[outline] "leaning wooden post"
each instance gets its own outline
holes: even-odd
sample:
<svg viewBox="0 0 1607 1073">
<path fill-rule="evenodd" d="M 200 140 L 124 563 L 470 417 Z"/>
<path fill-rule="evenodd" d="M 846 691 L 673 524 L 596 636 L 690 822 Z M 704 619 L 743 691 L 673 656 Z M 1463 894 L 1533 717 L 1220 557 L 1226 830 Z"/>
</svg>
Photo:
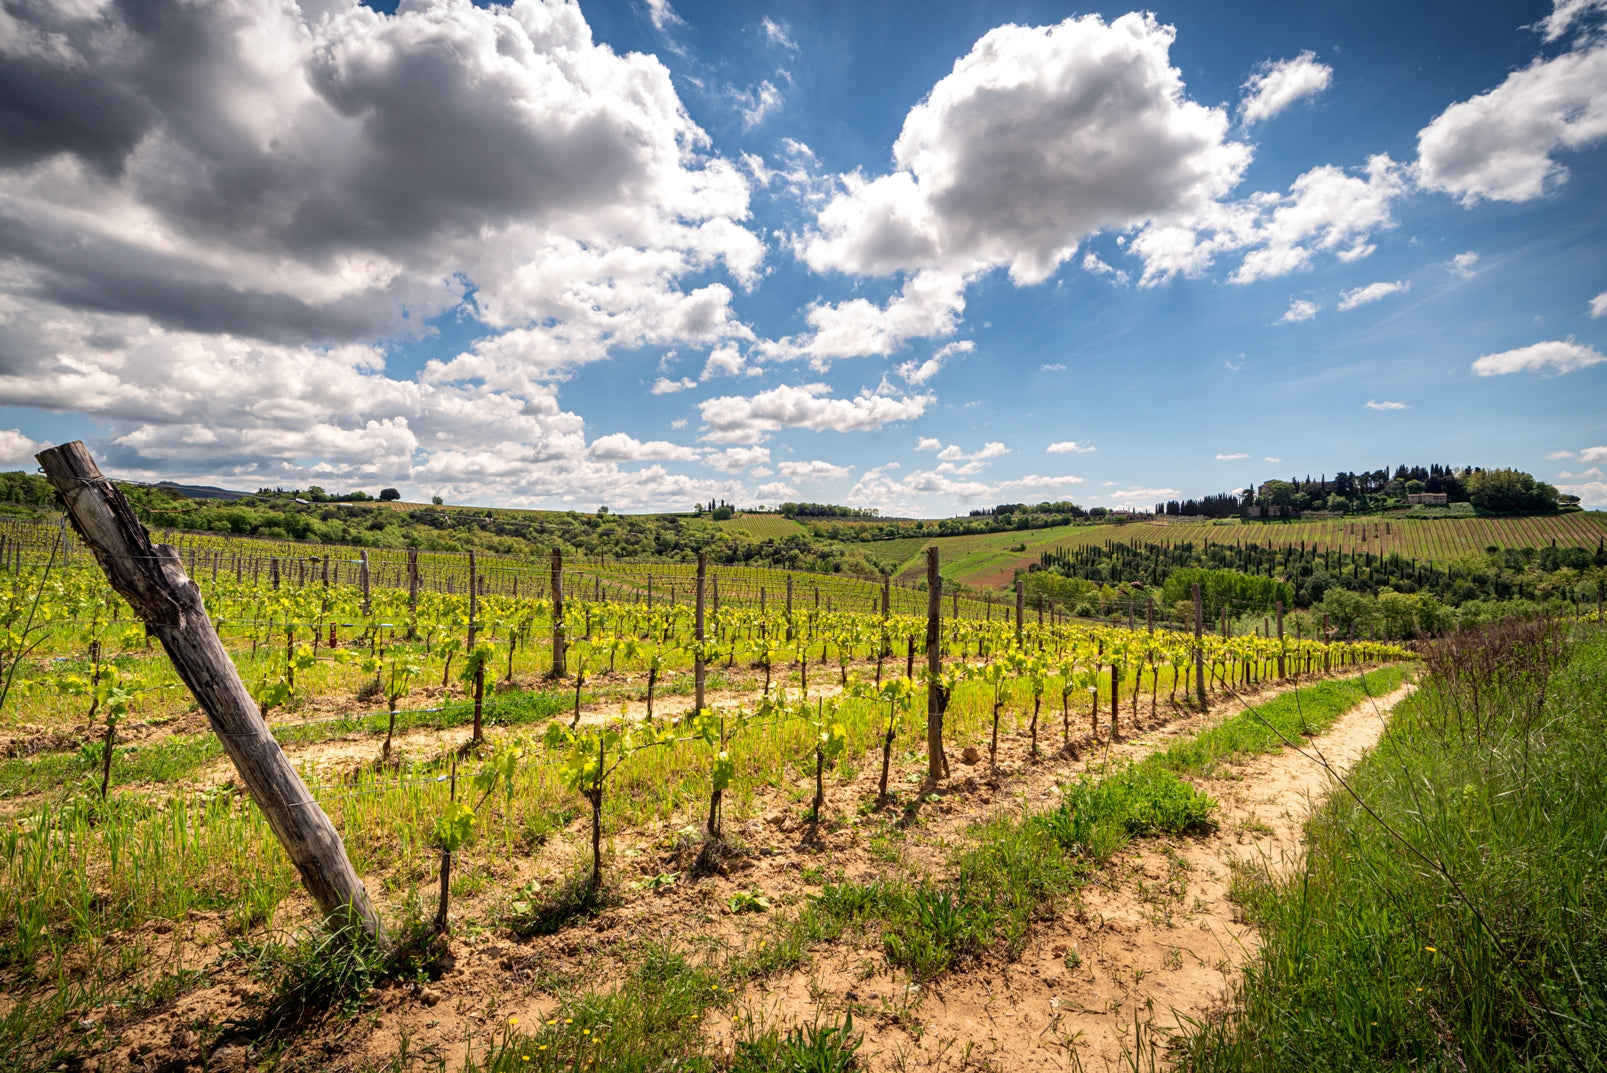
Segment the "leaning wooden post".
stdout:
<svg viewBox="0 0 1607 1073">
<path fill-rule="evenodd" d="M 706 663 L 704 651 L 705 635 L 705 591 L 707 576 L 707 554 L 700 551 L 697 556 L 696 571 L 694 619 L 694 712 L 700 712 L 705 706 Z"/>
<path fill-rule="evenodd" d="M 311 796 L 266 725 L 207 614 L 199 589 L 184 572 L 177 550 L 167 544 L 153 544 L 124 495 L 99 471 L 83 442 L 75 441 L 37 453 L 36 459 L 66 505 L 74 527 L 95 556 L 115 591 L 129 603 L 160 643 L 207 717 L 251 796 L 286 851 L 326 922 L 336 928 L 354 927 L 383 946 L 387 940 L 381 922 L 333 824 Z"/>
<path fill-rule="evenodd" d="M 362 614 L 366 617 L 371 614 L 370 573 L 368 553 L 366 549 L 360 552 L 360 581 L 362 597 L 361 606 Z"/>
<path fill-rule="evenodd" d="M 926 648 L 928 668 L 928 705 L 927 716 L 928 778 L 935 781 L 944 776 L 946 769 L 942 738 L 946 698 L 940 681 L 941 665 L 940 626 L 942 579 L 939 569 L 939 549 L 934 545 L 927 548 L 928 609 L 926 636 Z"/>
<path fill-rule="evenodd" d="M 561 679 L 567 676 L 566 624 L 564 618 L 564 599 L 561 549 L 554 547 L 551 552 L 552 634 L 552 659 L 551 678 Z"/>
</svg>

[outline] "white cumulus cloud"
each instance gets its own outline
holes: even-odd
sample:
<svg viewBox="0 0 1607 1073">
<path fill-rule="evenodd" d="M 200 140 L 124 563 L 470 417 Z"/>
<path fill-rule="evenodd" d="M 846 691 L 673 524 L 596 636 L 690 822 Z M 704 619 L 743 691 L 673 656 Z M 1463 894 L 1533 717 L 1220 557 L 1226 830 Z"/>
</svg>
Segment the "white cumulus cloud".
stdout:
<svg viewBox="0 0 1607 1073">
<path fill-rule="evenodd" d="M 790 480 L 805 481 L 815 481 L 832 480 L 845 478 L 852 473 L 854 466 L 840 466 L 820 460 L 810 461 L 787 461 L 779 463 L 778 468 L 782 475 Z"/>
<path fill-rule="evenodd" d="M 1407 281 L 1380 281 L 1356 288 L 1342 291 L 1337 307 L 1342 311 L 1349 310 L 1378 301 L 1393 294 L 1404 292 L 1411 286 Z"/>
<path fill-rule="evenodd" d="M 1476 273 L 1479 254 L 1474 251 L 1466 251 L 1455 255 L 1448 268 L 1452 273 L 1465 279 L 1470 278 Z"/>
<path fill-rule="evenodd" d="M 1219 461 L 1226 461 L 1247 459 L 1249 457 L 1248 453 L 1240 452 L 1232 453 L 1219 453 L 1214 457 Z"/>
<path fill-rule="evenodd" d="M 1592 298 L 1589 305 L 1589 315 L 1592 319 L 1607 316 L 1607 290 Z"/>
<path fill-rule="evenodd" d="M 1308 50 L 1291 59 L 1266 64 L 1243 84 L 1244 95 L 1240 108 L 1241 121 L 1248 125 L 1273 117 L 1297 101 L 1320 93 L 1330 86 L 1333 72 L 1331 67 L 1318 61 L 1314 52 Z"/>
<path fill-rule="evenodd" d="M 963 273 L 1003 264 L 1021 285 L 1041 281 L 1075 251 L 1082 237 L 1098 230 L 1134 226 L 1158 217 L 1196 210 L 1233 188 L 1250 158 L 1248 146 L 1227 140 L 1227 114 L 1186 99 L 1180 74 L 1168 58 L 1175 31 L 1146 15 L 1127 14 L 1108 24 L 1093 14 L 1045 27 L 1001 26 L 985 34 L 909 113 L 892 151 L 897 171 L 873 179 L 857 173 L 843 177 L 843 189 L 819 214 L 816 230 L 802 238 L 800 251 L 811 268 L 875 275 L 934 268 Z"/>
<path fill-rule="evenodd" d="M 1607 356 L 1589 346 L 1569 340 L 1540 342 L 1524 347 L 1482 356 L 1472 363 L 1471 369 L 1477 375 L 1485 377 L 1526 371 L 1560 375 L 1607 361 Z"/>
<path fill-rule="evenodd" d="M 1088 453 L 1097 450 L 1093 445 L 1074 441 L 1060 441 L 1050 444 L 1046 449 L 1046 453 Z"/>
<path fill-rule="evenodd" d="M 1382 412 L 1397 411 L 1409 409 L 1409 405 L 1398 401 L 1384 400 L 1369 400 L 1364 404 L 1364 408 Z"/>
<path fill-rule="evenodd" d="M 588 451 L 591 458 L 602 461 L 677 460 L 694 460 L 699 458 L 702 452 L 696 448 L 678 445 L 667 441 L 639 441 L 625 433 L 615 433 L 599 437 L 592 442 Z"/>
<path fill-rule="evenodd" d="M 32 439 L 24 434 L 18 429 L 0 429 L 0 468 L 32 471 L 37 465 L 34 455 L 45 448 L 46 444 Z"/>
<path fill-rule="evenodd" d="M 1607 137 L 1607 39 L 1586 37 L 1578 47 L 1550 59 L 1538 59 L 1510 75 L 1495 89 L 1452 105 L 1419 132 L 1417 170 L 1423 186 L 1451 194 L 1469 205 L 1484 199 L 1514 202 L 1531 200 L 1566 181 L 1569 172 L 1557 155 L 1564 150 L 1579 150 Z"/>
<path fill-rule="evenodd" d="M 1285 313 L 1279 319 L 1279 323 L 1300 323 L 1311 319 L 1316 315 L 1320 308 L 1317 303 L 1304 299 L 1293 299 Z"/>
<path fill-rule="evenodd" d="M 783 428 L 801 428 L 817 431 L 871 431 L 887 424 L 920 417 L 933 400 L 932 395 L 886 396 L 865 392 L 852 399 L 829 397 L 827 384 L 808 384 L 795 386 L 785 385 L 751 396 L 726 396 L 705 400 L 699 404 L 704 429 L 703 438 L 713 442 L 753 442 Z"/>
</svg>

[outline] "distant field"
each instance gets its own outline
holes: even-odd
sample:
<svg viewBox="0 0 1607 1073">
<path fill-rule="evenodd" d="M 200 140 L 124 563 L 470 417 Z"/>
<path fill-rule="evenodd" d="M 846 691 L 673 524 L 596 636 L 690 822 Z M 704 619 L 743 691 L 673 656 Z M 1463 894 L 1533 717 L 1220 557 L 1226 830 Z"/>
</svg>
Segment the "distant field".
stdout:
<svg viewBox="0 0 1607 1073">
<path fill-rule="evenodd" d="M 936 543 L 940 550 L 940 569 L 944 578 L 970 585 L 997 587 L 1008 584 L 1015 570 L 1030 561 L 1035 561 L 1044 549 L 1063 544 L 1079 542 L 1092 536 L 1109 536 L 1113 531 L 1111 527 L 1090 525 L 918 539 L 897 574 L 899 581 L 912 582 L 924 577 L 924 561 L 922 553 L 927 544 Z M 1024 551 L 1009 550 L 1024 545 Z"/>
<path fill-rule="evenodd" d="M 722 529 L 744 533 L 757 539 L 784 539 L 797 535 L 807 534 L 809 530 L 803 525 L 792 519 L 778 515 L 740 515 L 718 523 Z"/>
<path fill-rule="evenodd" d="M 1235 543 L 1248 542 L 1311 546 L 1388 555 L 1394 553 L 1424 561 L 1444 561 L 1469 551 L 1481 551 L 1488 547 L 1542 547 L 1552 544 L 1594 549 L 1607 535 L 1607 512 L 1594 511 L 1547 517 L 1504 519 L 1334 519 L 1280 522 L 1184 522 L 1148 521 L 1116 526 L 1110 524 L 1060 527 L 1052 529 L 905 540 L 872 545 L 884 559 L 883 549 L 897 543 L 905 556 L 896 578 L 910 584 L 924 577 L 923 548 L 930 542 L 939 545 L 944 578 L 987 589 L 1008 586 L 1015 571 L 1037 561 L 1044 550 L 1117 541 L 1139 543 L 1155 541 Z"/>
</svg>

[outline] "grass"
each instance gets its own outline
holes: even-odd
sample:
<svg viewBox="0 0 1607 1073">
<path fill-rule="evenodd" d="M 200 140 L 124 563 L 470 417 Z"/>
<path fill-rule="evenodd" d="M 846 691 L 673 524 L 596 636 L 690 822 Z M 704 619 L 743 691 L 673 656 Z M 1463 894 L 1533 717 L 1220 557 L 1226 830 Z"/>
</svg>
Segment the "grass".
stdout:
<svg viewBox="0 0 1607 1073">
<path fill-rule="evenodd" d="M 1186 1065 L 1200 1071 L 1427 1069 L 1487 1071 L 1607 1068 L 1607 884 L 1603 880 L 1607 834 L 1607 635 L 1591 630 L 1569 654 L 1556 640 L 1556 624 L 1511 624 L 1429 651 L 1430 679 L 1395 711 L 1386 739 L 1352 773 L 1348 783 L 1368 808 L 1346 794 L 1335 795 L 1309 822 L 1309 853 L 1302 871 L 1278 881 L 1250 872 L 1240 877 L 1235 894 L 1262 929 L 1262 950 L 1247 969 L 1240 1003 L 1227 1018 L 1199 1026 L 1186 1043 Z"/>
</svg>

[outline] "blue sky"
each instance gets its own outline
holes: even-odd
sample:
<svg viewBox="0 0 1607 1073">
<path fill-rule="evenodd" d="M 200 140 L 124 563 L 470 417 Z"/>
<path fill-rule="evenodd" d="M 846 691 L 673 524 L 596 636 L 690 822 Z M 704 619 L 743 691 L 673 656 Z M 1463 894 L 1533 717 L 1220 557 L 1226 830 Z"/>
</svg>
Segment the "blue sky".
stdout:
<svg viewBox="0 0 1607 1073">
<path fill-rule="evenodd" d="M 363 8 L 344 0 L 52 10 L 0 3 L 0 323 L 0 465 L 24 466 L 41 443 L 85 437 L 114 473 L 242 486 L 323 484 L 500 505 L 680 509 L 715 496 L 748 505 L 806 498 L 927 516 L 1044 498 L 1118 507 L 1238 488 L 1253 480 L 1431 461 L 1522 468 L 1607 507 L 1607 42 L 1603 0 L 1489 4 L 1166 4 L 1149 12 L 1058 4 L 518 4 L 505 8 L 441 2 Z"/>
</svg>

